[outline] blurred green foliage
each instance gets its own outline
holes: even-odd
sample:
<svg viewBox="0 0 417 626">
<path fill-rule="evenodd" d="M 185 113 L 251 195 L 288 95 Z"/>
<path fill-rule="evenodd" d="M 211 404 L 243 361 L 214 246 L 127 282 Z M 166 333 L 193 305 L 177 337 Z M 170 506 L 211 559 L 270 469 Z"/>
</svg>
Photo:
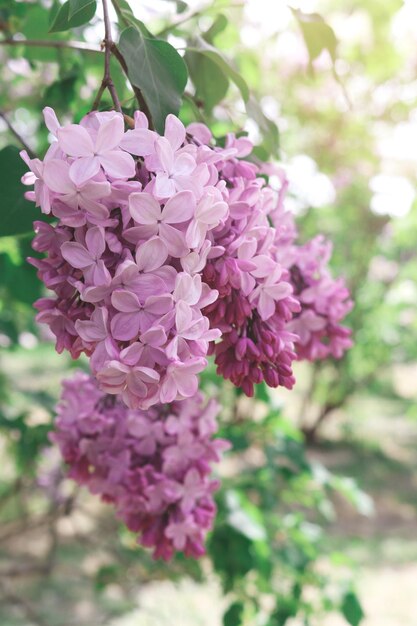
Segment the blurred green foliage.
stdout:
<svg viewBox="0 0 417 626">
<path fill-rule="evenodd" d="M 289 168 L 291 198 L 305 239 L 321 230 L 334 242 L 334 269 L 346 276 L 356 305 L 349 318 L 356 346 L 342 360 L 310 366 L 300 425 L 286 419 L 263 386 L 250 403 L 208 371 L 201 378 L 208 395 L 219 395 L 223 405 L 222 434 L 234 444 L 223 472 L 217 521 L 208 543 L 210 566 L 218 575 L 229 603 L 224 615 L 223 626 L 283 626 L 295 616 L 307 626 L 320 624 L 324 614 L 338 611 L 351 626 L 360 624 L 364 613 L 348 576 L 335 581 L 321 569 L 326 524 L 334 518 L 334 492 L 341 494 L 366 515 L 370 510 L 369 501 L 352 480 L 334 475 L 309 459 L 301 430 L 311 439 L 338 408 L 344 407 L 348 415 L 352 396 L 363 392 L 389 398 L 401 395 L 393 383 L 392 368 L 416 361 L 417 207 L 398 213 L 395 195 L 391 212 L 370 210 L 375 193 L 369 183 L 378 174 L 401 177 L 415 187 L 413 163 L 385 154 L 380 141 L 389 139 L 396 125 L 408 122 L 417 102 L 417 91 L 407 88 L 414 77 L 416 57 L 391 34 L 403 4 L 398 0 L 379 1 L 325 0 L 316 3 L 322 14 L 288 10 L 286 24 L 272 11 L 266 34 L 250 13 L 240 4 L 218 0 L 193 10 L 184 2 L 164 3 L 176 12 L 142 22 L 124 0 L 113 1 L 129 78 L 141 91 L 159 129 L 167 112 L 179 112 L 184 122 L 205 121 L 220 139 L 229 131 L 248 132 L 256 138 L 259 159 L 280 158 Z M 2 219 L 0 226 L 0 343 L 3 349 L 17 352 L 43 338 L 33 319 L 32 302 L 43 293 L 34 271 L 24 260 L 31 254 L 29 230 L 39 212 L 24 200 L 20 178 L 25 169 L 18 156 L 19 134 L 33 152 L 42 155 L 48 145 L 40 111 L 46 105 L 53 107 L 64 121 L 78 120 L 89 111 L 102 77 L 103 55 L 100 49 L 103 26 L 94 0 L 59 2 L 0 0 L 0 59 L 3 69 L 0 114 L 8 123 L 0 127 L 0 172 Z M 0 508 L 6 501 L 6 520 L 20 521 L 23 489 L 27 487 L 35 499 L 44 498 L 43 511 L 48 496 L 36 484 L 35 471 L 41 462 L 53 416 L 56 384 L 23 393 L 17 375 L 3 370 L 0 381 L 0 431 L 12 465 L 0 480 Z M 114 561 L 97 572 L 96 593 L 123 577 L 127 565 L 141 560 L 147 579 L 188 575 L 203 581 L 207 564 L 189 563 L 179 556 L 170 566 L 152 563 L 123 530 Z M 137 105 L 123 73 L 113 58 L 112 75 L 125 112 L 131 115 Z M 51 346 L 42 346 L 35 370 L 44 368 L 46 377 L 57 371 Z M 312 192 L 323 179 L 333 192 L 317 199 Z M 309 171 L 295 172 L 299 155 L 308 155 Z M 71 494 L 56 510 L 64 516 L 73 504 Z M 339 553 L 329 557 L 342 566 L 351 565 Z M 107 92 L 100 103 L 103 109 L 113 106 Z M 148 51 L 146 68 L 139 63 L 144 48 Z M 411 415 L 414 397 L 405 398 Z"/>
</svg>

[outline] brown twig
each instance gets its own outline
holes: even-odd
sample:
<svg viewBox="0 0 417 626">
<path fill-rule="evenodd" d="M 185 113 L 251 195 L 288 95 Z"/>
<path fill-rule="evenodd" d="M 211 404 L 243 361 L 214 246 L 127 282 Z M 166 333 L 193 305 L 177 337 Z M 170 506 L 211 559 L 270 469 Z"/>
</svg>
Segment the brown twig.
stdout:
<svg viewBox="0 0 417 626">
<path fill-rule="evenodd" d="M 27 152 L 31 158 L 37 157 L 35 153 L 26 142 L 23 138 L 14 127 L 3 112 L 0 110 L 0 117 L 5 123 L 8 129 L 14 136 Z"/>
<path fill-rule="evenodd" d="M 112 39 L 111 29 L 111 25 L 109 16 L 107 0 L 102 0 L 103 8 L 104 24 L 105 34 L 103 42 L 104 46 L 104 75 L 97 95 L 92 106 L 92 110 L 96 110 L 98 107 L 104 92 L 107 88 L 111 96 L 116 111 L 122 112 L 120 101 L 111 76 L 110 65 L 110 61 L 114 43 Z"/>
<path fill-rule="evenodd" d="M 0 40 L 0 46 L 16 46 L 23 45 L 29 47 L 34 47 L 62 49 L 71 49 L 95 53 L 103 53 L 102 49 L 98 46 L 84 42 L 74 41 L 53 40 L 31 39 L 19 39 L 8 38 Z"/>
</svg>

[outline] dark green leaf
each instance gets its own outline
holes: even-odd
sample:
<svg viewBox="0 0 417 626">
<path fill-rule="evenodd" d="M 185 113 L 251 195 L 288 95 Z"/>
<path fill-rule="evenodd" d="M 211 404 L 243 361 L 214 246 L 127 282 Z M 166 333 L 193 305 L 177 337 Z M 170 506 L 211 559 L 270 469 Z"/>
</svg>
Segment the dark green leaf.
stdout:
<svg viewBox="0 0 417 626">
<path fill-rule="evenodd" d="M 189 71 L 191 79 L 195 87 L 195 95 L 198 105 L 202 104 L 207 113 L 211 113 L 212 109 L 225 97 L 229 86 L 229 81 L 219 66 L 209 58 L 203 55 L 193 52 L 187 52 L 185 58 Z"/>
<path fill-rule="evenodd" d="M 79 8 L 79 10 L 70 17 L 70 2 L 67 0 L 60 8 L 53 21 L 49 30 L 50 33 L 65 31 L 82 25 L 89 22 L 94 16 L 96 11 L 96 0 L 91 1 L 83 7 Z"/>
<path fill-rule="evenodd" d="M 182 101 L 182 97 L 188 77 L 187 68 L 183 59 L 170 44 L 162 40 L 146 38 L 140 31 L 133 27 L 129 27 L 122 32 L 119 44 L 120 49 L 126 61 L 131 82 L 140 89 L 151 113 L 155 127 L 159 132 L 163 132 L 166 117 L 169 113 L 178 114 Z"/>
<path fill-rule="evenodd" d="M 0 188 L 2 189 L 1 200 L 1 210 L 2 218 L 0 224 L 0 237 L 9 236 L 28 232 L 32 231 L 33 220 L 41 218 L 40 210 L 31 202 L 27 201 L 24 197 L 24 192 L 27 190 L 21 182 L 22 175 L 27 171 L 27 167 L 19 155 L 19 150 L 13 146 L 8 146 L 0 151 Z"/>
<path fill-rule="evenodd" d="M 359 626 L 359 625 L 364 617 L 364 613 L 361 605 L 357 596 L 353 591 L 348 591 L 344 596 L 341 609 L 342 613 L 347 621 L 351 626 Z"/>
<path fill-rule="evenodd" d="M 244 608 L 243 603 L 237 601 L 230 605 L 230 606 L 223 616 L 223 626 L 240 626 L 242 623 Z"/>
<path fill-rule="evenodd" d="M 86 9 L 92 4 L 96 5 L 96 0 L 69 0 L 69 19 L 73 18 L 76 15 L 81 11 L 85 10 Z"/>
<path fill-rule="evenodd" d="M 203 39 L 201 38 L 197 38 L 193 41 L 194 45 L 187 47 L 187 51 L 198 53 L 205 56 L 214 62 L 222 71 L 238 88 L 245 102 L 249 101 L 250 94 L 248 86 L 246 82 L 243 78 L 230 64 L 221 54 L 221 53 Z"/>
</svg>

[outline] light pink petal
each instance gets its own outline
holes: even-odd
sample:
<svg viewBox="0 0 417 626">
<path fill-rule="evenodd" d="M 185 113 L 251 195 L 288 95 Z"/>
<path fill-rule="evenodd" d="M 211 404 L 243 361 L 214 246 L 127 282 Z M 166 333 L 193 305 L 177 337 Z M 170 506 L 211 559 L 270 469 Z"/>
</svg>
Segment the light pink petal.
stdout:
<svg viewBox="0 0 417 626">
<path fill-rule="evenodd" d="M 151 296 L 147 298 L 145 304 L 145 308 L 147 313 L 151 313 L 157 315 L 162 315 L 168 312 L 172 308 L 173 302 L 171 295 L 159 295 L 157 296 Z"/>
<path fill-rule="evenodd" d="M 196 205 L 194 194 L 189 191 L 181 191 L 169 199 L 163 208 L 161 217 L 163 222 L 171 224 L 181 223 L 190 219 L 194 216 Z"/>
<path fill-rule="evenodd" d="M 251 272 L 254 277 L 260 278 L 270 276 L 274 270 L 276 266 L 276 261 L 265 255 L 259 255 L 251 259 L 251 260 L 257 268 L 251 271 Z"/>
<path fill-rule="evenodd" d="M 172 376 L 166 376 L 162 383 L 160 390 L 160 402 L 164 403 L 168 403 L 174 401 L 177 396 L 177 388 L 176 383 Z"/>
<path fill-rule="evenodd" d="M 127 131 L 120 143 L 121 148 L 134 155 L 144 157 L 153 154 L 155 150 L 155 141 L 157 137 L 155 132 L 143 128 Z"/>
<path fill-rule="evenodd" d="M 137 342 L 132 344 L 120 352 L 120 356 L 124 363 L 130 366 L 133 366 L 137 364 L 141 357 L 143 352 L 143 346 Z"/>
<path fill-rule="evenodd" d="M 152 368 L 140 366 L 141 367 L 136 367 L 134 371 L 140 376 L 142 380 L 148 383 L 155 383 L 159 382 L 160 378 L 159 374 L 153 369 Z"/>
<path fill-rule="evenodd" d="M 199 301 L 202 291 L 201 275 L 196 275 L 193 277 L 184 272 L 177 275 L 177 279 L 173 296 L 176 301 L 183 300 L 192 306 Z"/>
<path fill-rule="evenodd" d="M 270 297 L 277 301 L 282 299 L 292 294 L 292 288 L 290 284 L 285 282 L 282 282 L 275 285 L 268 286 L 264 288 L 268 295 Z"/>
<path fill-rule="evenodd" d="M 161 137 L 156 140 L 155 145 L 155 150 L 160 162 L 162 168 L 166 173 L 171 173 L 173 168 L 174 162 L 174 153 L 172 148 L 168 140 L 163 137 Z"/>
<path fill-rule="evenodd" d="M 99 156 L 99 160 L 101 165 L 110 178 L 119 179 L 125 179 L 132 178 L 135 174 L 136 169 L 133 157 L 127 153 L 120 150 L 111 150 Z"/>
<path fill-rule="evenodd" d="M 228 209 L 228 205 L 224 202 L 212 202 L 210 196 L 206 199 L 209 201 L 204 201 L 205 199 L 199 202 L 196 212 L 196 216 L 198 220 L 206 224 L 215 224 L 224 218 L 227 214 Z"/>
<path fill-rule="evenodd" d="M 158 237 L 155 237 L 140 245 L 136 253 L 136 261 L 139 269 L 145 271 L 151 271 L 161 267 L 164 263 L 168 255 L 168 251 L 166 246 L 162 240 Z"/>
<path fill-rule="evenodd" d="M 129 211 L 133 219 L 139 224 L 150 225 L 154 225 L 161 216 L 161 208 L 159 203 L 150 193 L 141 192 L 131 194 L 129 198 Z"/>
<path fill-rule="evenodd" d="M 126 229 L 123 233 L 123 238 L 127 241 L 134 244 L 135 246 L 141 241 L 145 241 L 158 234 L 158 227 L 156 223 L 151 225 L 145 225 L 137 226 Z"/>
<path fill-rule="evenodd" d="M 79 269 L 84 269 L 90 266 L 95 262 L 89 251 L 84 248 L 81 244 L 74 242 L 64 242 L 61 247 L 61 251 L 62 255 L 67 262 L 73 267 Z"/>
<path fill-rule="evenodd" d="M 177 330 L 180 335 L 192 324 L 192 320 L 193 316 L 191 307 L 187 303 L 183 301 L 179 301 L 176 306 L 176 312 L 175 321 Z"/>
<path fill-rule="evenodd" d="M 70 156 L 78 157 L 89 156 L 94 156 L 94 147 L 92 139 L 90 135 L 86 129 L 76 124 L 70 124 L 57 130 L 57 136 L 59 145 L 63 152 Z"/>
<path fill-rule="evenodd" d="M 56 136 L 57 131 L 60 127 L 60 124 L 56 115 L 54 111 L 51 107 L 45 107 L 43 110 L 44 121 L 46 126 L 52 135 Z"/>
<path fill-rule="evenodd" d="M 111 300 L 113 306 L 119 311 L 125 313 L 136 313 L 141 310 L 141 306 L 138 297 L 130 291 L 117 289 L 112 293 Z"/>
<path fill-rule="evenodd" d="M 80 195 L 91 200 L 99 200 L 106 197 L 110 195 L 111 191 L 111 185 L 107 181 L 99 182 L 91 181 L 86 184 L 80 189 Z"/>
<path fill-rule="evenodd" d="M 86 244 L 89 252 L 93 258 L 98 259 L 101 257 L 104 252 L 106 245 L 105 243 L 104 230 L 102 227 L 95 226 L 95 227 L 88 229 L 86 236 Z"/>
<path fill-rule="evenodd" d="M 159 229 L 160 238 L 162 239 L 170 255 L 180 258 L 186 254 L 189 250 L 185 242 L 185 235 L 180 231 L 174 227 L 167 224 L 161 223 Z"/>
<path fill-rule="evenodd" d="M 107 366 L 96 375 L 98 379 L 102 389 L 106 391 L 110 390 L 111 394 L 115 392 L 115 388 L 119 388 L 121 392 L 125 385 L 126 376 L 129 371 L 128 367 L 117 361 L 113 360 L 108 362 Z"/>
<path fill-rule="evenodd" d="M 92 156 L 77 158 L 70 166 L 69 174 L 72 181 L 79 187 L 87 181 L 95 176 L 100 170 L 100 163 L 98 157 Z"/>
<path fill-rule="evenodd" d="M 194 158 L 189 154 L 181 154 L 175 157 L 174 166 L 175 174 L 179 176 L 187 176 L 191 175 L 196 168 L 196 162 Z"/>
<path fill-rule="evenodd" d="M 182 373 L 177 375 L 176 374 L 176 379 L 177 387 L 179 394 L 185 397 L 191 397 L 197 392 L 198 388 L 198 378 L 194 375 L 190 375 L 186 373 Z"/>
<path fill-rule="evenodd" d="M 165 126 L 165 131 L 164 135 L 169 142 L 171 146 L 174 151 L 179 149 L 185 140 L 186 133 L 185 128 L 181 121 L 175 116 L 171 114 L 169 114 L 166 119 Z"/>
<path fill-rule="evenodd" d="M 207 226 L 204 224 L 194 219 L 189 225 L 186 232 L 186 241 L 187 245 L 191 248 L 196 248 L 200 247 L 204 240 L 207 232 Z"/>
<path fill-rule="evenodd" d="M 267 320 L 274 314 L 276 306 L 275 301 L 262 290 L 259 297 L 258 306 L 258 310 L 260 315 L 263 320 Z"/>
<path fill-rule="evenodd" d="M 239 246 L 238 251 L 238 258 L 243 260 L 247 260 L 251 259 L 256 254 L 257 246 L 257 240 L 253 237 L 251 237 L 242 242 Z"/>
<path fill-rule="evenodd" d="M 159 347 L 165 344 L 167 339 L 165 331 L 162 326 L 155 326 L 150 328 L 139 336 L 142 343 L 150 345 L 154 347 Z"/>
<path fill-rule="evenodd" d="M 177 190 L 175 182 L 171 179 L 166 174 L 158 173 L 155 179 L 155 194 L 160 198 L 167 198 L 173 196 Z"/>
<path fill-rule="evenodd" d="M 114 339 L 125 341 L 130 341 L 139 335 L 139 317 L 137 313 L 117 313 L 111 321 L 111 332 Z"/>
<path fill-rule="evenodd" d="M 70 194 L 75 191 L 75 187 L 69 176 L 69 167 L 66 162 L 56 159 L 52 159 L 44 163 L 43 177 L 47 186 L 53 191 L 65 194 Z"/>
<path fill-rule="evenodd" d="M 80 195 L 79 202 L 80 207 L 92 215 L 96 218 L 101 219 L 105 219 L 109 216 L 109 212 L 107 208 L 102 204 L 94 200 L 81 196 Z"/>
<path fill-rule="evenodd" d="M 119 146 L 124 134 L 124 121 L 122 115 L 117 112 L 110 120 L 103 123 L 99 127 L 95 143 L 95 153 L 101 155 L 106 152 L 110 151 Z"/>
</svg>

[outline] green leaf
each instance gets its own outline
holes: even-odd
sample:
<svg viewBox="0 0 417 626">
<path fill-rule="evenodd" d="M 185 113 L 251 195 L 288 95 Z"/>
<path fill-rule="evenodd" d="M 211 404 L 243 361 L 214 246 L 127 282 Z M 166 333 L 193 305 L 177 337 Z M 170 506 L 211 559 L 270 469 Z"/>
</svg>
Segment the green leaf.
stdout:
<svg viewBox="0 0 417 626">
<path fill-rule="evenodd" d="M 140 31 L 133 27 L 129 27 L 123 31 L 120 37 L 119 47 L 127 63 L 129 77 L 133 85 L 140 89 L 150 111 L 155 127 L 159 132 L 163 132 L 166 116 L 171 113 L 178 114 L 182 101 L 182 97 L 188 78 L 187 68 L 183 59 L 173 47 L 165 41 L 144 37 Z"/>
<path fill-rule="evenodd" d="M 246 82 L 243 78 L 217 50 L 203 39 L 201 38 L 197 38 L 193 41 L 194 45 L 187 47 L 187 51 L 194 52 L 203 55 L 213 61 L 222 71 L 238 88 L 245 102 L 249 101 L 250 94 L 248 86 Z"/>
<path fill-rule="evenodd" d="M 190 76 L 195 88 L 195 97 L 198 104 L 202 103 L 206 112 L 210 114 L 213 109 L 226 95 L 229 85 L 229 81 L 219 66 L 209 58 L 203 55 L 192 52 L 187 52 L 185 56 L 185 60 L 187 64 Z"/>
<path fill-rule="evenodd" d="M 94 16 L 96 11 L 96 0 L 84 4 L 84 6 L 79 8 L 71 17 L 70 14 L 70 1 L 67 0 L 60 8 L 52 22 L 49 31 L 51 33 L 65 31 L 82 25 L 89 22 Z"/>
<path fill-rule="evenodd" d="M 224 14 L 220 14 L 216 16 L 216 17 L 212 25 L 203 35 L 204 40 L 211 44 L 216 36 L 225 30 L 228 24 L 228 19 Z"/>
<path fill-rule="evenodd" d="M 292 9 L 295 16 L 300 26 L 309 54 L 311 62 L 319 56 L 323 50 L 327 49 L 333 62 L 336 60 L 336 51 L 338 42 L 335 34 L 333 30 L 325 21 L 322 16 L 316 13 L 308 14 L 296 9 Z"/>
<path fill-rule="evenodd" d="M 278 156 L 280 144 L 279 131 L 275 123 L 264 114 L 260 105 L 252 96 L 246 104 L 246 109 L 248 114 L 256 123 L 262 135 L 263 140 L 262 143 L 263 148 L 267 151 L 268 156 Z"/>
<path fill-rule="evenodd" d="M 351 626 L 358 626 L 361 622 L 365 615 L 363 611 L 362 607 L 356 594 L 352 591 L 348 591 L 344 596 L 342 604 L 341 609 L 343 615 L 347 621 Z"/>
<path fill-rule="evenodd" d="M 228 609 L 223 616 L 223 626 L 240 626 L 242 623 L 244 608 L 243 602 L 238 601 L 231 604 Z"/>
<path fill-rule="evenodd" d="M 82 11 L 92 4 L 96 5 L 96 0 L 69 0 L 69 19 L 70 19 L 74 16 L 81 11 Z M 95 13 L 95 9 L 94 7 L 94 11 Z"/>
<path fill-rule="evenodd" d="M 0 222 L 0 237 L 15 235 L 29 232 L 33 230 L 32 224 L 35 219 L 40 219 L 41 213 L 32 202 L 27 201 L 24 197 L 25 188 L 21 181 L 22 175 L 27 171 L 27 167 L 20 157 L 18 148 L 14 146 L 7 146 L 0 151 L 0 187 L 2 191 L 0 203 L 0 207 L 2 218 Z"/>
</svg>

